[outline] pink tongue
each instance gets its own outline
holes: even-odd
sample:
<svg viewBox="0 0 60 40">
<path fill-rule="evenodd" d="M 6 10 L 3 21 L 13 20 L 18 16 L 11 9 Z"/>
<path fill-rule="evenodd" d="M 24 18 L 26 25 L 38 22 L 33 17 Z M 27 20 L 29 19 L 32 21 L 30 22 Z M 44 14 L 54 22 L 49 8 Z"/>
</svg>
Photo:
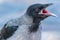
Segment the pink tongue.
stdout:
<svg viewBox="0 0 60 40">
<path fill-rule="evenodd" d="M 48 13 L 48 12 L 45 8 L 44 10 L 43 8 L 42 13 Z"/>
</svg>

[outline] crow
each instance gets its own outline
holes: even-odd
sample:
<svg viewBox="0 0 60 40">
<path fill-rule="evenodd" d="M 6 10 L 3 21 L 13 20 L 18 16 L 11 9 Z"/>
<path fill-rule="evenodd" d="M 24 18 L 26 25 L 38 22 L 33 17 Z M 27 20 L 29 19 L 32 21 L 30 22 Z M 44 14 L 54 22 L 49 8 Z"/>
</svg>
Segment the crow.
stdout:
<svg viewBox="0 0 60 40">
<path fill-rule="evenodd" d="M 7 39 L 14 40 L 41 40 L 41 35 L 39 34 L 42 34 L 37 31 L 42 31 L 40 30 L 39 29 L 39 25 L 41 24 L 41 20 L 42 21 L 46 18 L 51 16 L 55 16 L 57 15 L 50 13 L 52 12 L 47 11 L 47 9 L 46 8 L 51 5 L 53 4 L 51 3 L 45 4 L 41 4 L 37 3 L 39 4 L 34 4 L 29 6 L 25 14 L 18 18 L 9 20 L 9 21 L 5 23 L 3 28 L 1 30 L 0 36 L 0 40 L 9 40 Z"/>
</svg>

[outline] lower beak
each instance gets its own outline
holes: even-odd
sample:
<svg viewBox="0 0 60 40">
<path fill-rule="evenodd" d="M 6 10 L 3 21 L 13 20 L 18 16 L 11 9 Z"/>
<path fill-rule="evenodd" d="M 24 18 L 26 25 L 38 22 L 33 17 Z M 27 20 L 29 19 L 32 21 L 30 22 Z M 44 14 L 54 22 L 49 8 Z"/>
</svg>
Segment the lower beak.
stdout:
<svg viewBox="0 0 60 40">
<path fill-rule="evenodd" d="M 44 15 L 49 16 L 57 17 L 58 16 L 53 13 L 49 12 L 49 13 Z"/>
</svg>

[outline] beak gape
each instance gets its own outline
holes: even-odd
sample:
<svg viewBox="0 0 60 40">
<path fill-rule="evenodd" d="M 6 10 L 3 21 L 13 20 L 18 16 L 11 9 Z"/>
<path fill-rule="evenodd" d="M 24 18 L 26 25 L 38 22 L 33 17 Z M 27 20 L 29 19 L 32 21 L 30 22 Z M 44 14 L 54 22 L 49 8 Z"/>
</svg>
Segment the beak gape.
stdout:
<svg viewBox="0 0 60 40">
<path fill-rule="evenodd" d="M 43 8 L 39 14 L 43 14 L 47 16 L 51 16 L 58 17 L 56 15 L 52 13 L 47 10 L 46 11 L 46 7 L 50 6 L 51 5 L 53 4 L 51 3 L 49 4 L 45 4 L 44 3 Z"/>
</svg>

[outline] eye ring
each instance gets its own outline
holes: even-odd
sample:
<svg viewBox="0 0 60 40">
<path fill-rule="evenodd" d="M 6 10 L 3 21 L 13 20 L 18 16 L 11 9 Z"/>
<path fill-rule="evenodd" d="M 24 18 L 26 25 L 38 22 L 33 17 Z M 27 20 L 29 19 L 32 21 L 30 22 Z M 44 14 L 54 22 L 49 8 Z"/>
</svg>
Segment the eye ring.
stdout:
<svg viewBox="0 0 60 40">
<path fill-rule="evenodd" d="M 32 9 L 32 11 L 35 11 L 35 9 Z"/>
</svg>

